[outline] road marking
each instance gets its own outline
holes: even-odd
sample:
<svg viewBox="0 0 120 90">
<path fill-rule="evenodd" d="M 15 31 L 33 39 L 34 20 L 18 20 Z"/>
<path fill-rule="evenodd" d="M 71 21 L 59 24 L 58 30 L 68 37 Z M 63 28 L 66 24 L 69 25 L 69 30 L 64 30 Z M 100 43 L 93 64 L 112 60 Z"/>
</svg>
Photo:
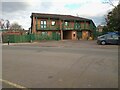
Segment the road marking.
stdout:
<svg viewBox="0 0 120 90">
<path fill-rule="evenodd" d="M 6 80 L 0 79 L 0 81 L 4 83 L 17 88 L 21 88 L 23 90 L 31 90 L 29 89 L 28 89 L 25 87 L 11 82 Z"/>
</svg>

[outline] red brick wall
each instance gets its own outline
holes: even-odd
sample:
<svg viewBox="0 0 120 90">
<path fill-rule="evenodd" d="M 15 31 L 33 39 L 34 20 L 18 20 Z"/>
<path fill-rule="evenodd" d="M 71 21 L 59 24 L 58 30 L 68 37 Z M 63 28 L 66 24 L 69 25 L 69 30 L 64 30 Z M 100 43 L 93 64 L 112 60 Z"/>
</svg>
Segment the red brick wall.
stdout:
<svg viewBox="0 0 120 90">
<path fill-rule="evenodd" d="M 53 28 L 59 26 L 60 27 L 61 41 L 63 38 L 63 34 L 62 25 L 63 21 L 62 20 L 58 20 L 50 19 L 51 20 L 45 19 L 39 19 L 38 17 L 38 25 L 40 28 L 40 24 L 41 20 L 46 20 L 47 22 L 47 27 Z M 41 33 L 41 31 L 36 31 L 36 23 L 37 25 L 35 17 L 33 17 L 33 25 L 32 32 L 35 33 Z M 67 37 L 70 37 L 75 40 L 76 38 L 77 40 L 77 32 L 75 32 L 75 38 L 73 35 L 73 31 L 68 33 L 72 33 L 67 35 L 72 35 Z M 69 22 L 69 26 L 66 27 L 68 28 L 74 28 L 74 21 L 70 21 L 72 22 Z M 83 21 L 79 23 L 81 24 L 80 25 L 83 30 L 84 28 L 84 24 L 85 22 Z M 86 28 L 87 30 L 89 28 L 90 24 L 89 22 L 86 22 Z M 83 34 L 85 34 L 85 31 L 83 31 L 82 35 L 83 38 L 83 39 L 87 37 L 87 35 L 84 35 Z M 52 21 L 55 21 L 56 22 L 55 26 L 52 26 Z M 51 30 L 52 31 L 48 31 L 48 35 L 51 35 L 53 31 Z"/>
<path fill-rule="evenodd" d="M 2 33 L 4 35 L 22 35 L 22 32 L 16 31 L 7 31 Z"/>
<path fill-rule="evenodd" d="M 34 16 L 33 18 L 33 22 L 32 33 L 36 33 L 36 20 Z"/>
</svg>

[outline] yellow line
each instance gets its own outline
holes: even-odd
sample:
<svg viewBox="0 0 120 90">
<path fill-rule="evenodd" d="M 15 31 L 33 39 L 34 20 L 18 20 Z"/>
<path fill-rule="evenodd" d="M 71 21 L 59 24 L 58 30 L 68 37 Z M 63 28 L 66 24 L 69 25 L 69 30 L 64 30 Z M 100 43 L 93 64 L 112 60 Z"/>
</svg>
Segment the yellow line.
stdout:
<svg viewBox="0 0 120 90">
<path fill-rule="evenodd" d="M 28 89 L 25 87 L 11 82 L 6 80 L 0 79 L 0 81 L 4 83 L 14 87 L 23 89 L 24 90 L 31 90 L 29 89 Z"/>
</svg>

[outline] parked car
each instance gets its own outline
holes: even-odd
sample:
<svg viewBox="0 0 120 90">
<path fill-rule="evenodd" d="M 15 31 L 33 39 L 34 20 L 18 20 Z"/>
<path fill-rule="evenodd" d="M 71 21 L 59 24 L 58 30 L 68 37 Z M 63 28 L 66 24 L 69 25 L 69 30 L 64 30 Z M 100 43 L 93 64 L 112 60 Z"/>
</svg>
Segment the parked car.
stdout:
<svg viewBox="0 0 120 90">
<path fill-rule="evenodd" d="M 97 37 L 97 43 L 101 45 L 110 44 L 120 44 L 120 37 L 118 33 L 108 33 Z"/>
</svg>

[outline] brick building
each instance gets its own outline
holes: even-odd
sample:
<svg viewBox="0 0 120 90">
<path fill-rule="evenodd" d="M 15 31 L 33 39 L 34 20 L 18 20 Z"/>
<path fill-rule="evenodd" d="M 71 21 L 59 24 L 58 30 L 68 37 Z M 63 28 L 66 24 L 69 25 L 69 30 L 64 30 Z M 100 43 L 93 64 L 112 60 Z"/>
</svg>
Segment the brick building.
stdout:
<svg viewBox="0 0 120 90">
<path fill-rule="evenodd" d="M 97 31 L 101 33 L 102 31 L 103 33 L 103 30 L 104 26 L 102 25 L 98 25 L 97 27 Z"/>
<path fill-rule="evenodd" d="M 83 18 L 75 16 L 67 15 L 52 14 L 36 13 L 32 13 L 31 18 L 31 33 L 35 33 L 36 34 L 38 33 L 50 35 L 54 33 L 56 33 L 60 35 L 61 39 L 61 40 L 66 39 L 68 39 L 75 40 L 79 38 L 83 39 L 87 39 L 89 37 L 93 37 L 93 38 L 95 37 L 96 27 L 94 23 L 91 19 Z"/>
</svg>

